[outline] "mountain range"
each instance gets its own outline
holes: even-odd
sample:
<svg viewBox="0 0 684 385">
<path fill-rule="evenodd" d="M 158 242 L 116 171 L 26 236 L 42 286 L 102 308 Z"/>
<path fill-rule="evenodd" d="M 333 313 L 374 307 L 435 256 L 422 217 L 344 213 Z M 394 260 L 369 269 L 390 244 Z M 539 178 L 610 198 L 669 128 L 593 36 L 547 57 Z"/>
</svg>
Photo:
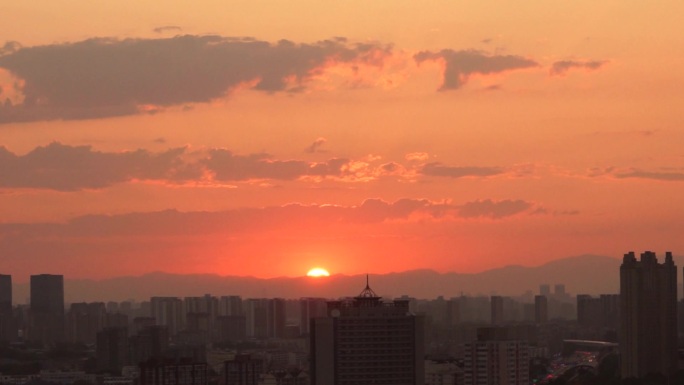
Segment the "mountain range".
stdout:
<svg viewBox="0 0 684 385">
<path fill-rule="evenodd" d="M 557 260 L 533 267 L 513 265 L 471 274 L 450 272 L 441 273 L 430 270 L 415 270 L 382 274 L 370 274 L 369 279 L 370 286 L 378 295 L 388 298 L 403 295 L 419 298 L 435 298 L 440 295 L 448 298 L 462 295 L 504 295 L 517 296 L 527 292 L 538 293 L 540 284 L 563 284 L 570 295 L 583 294 L 617 293 L 619 289 L 619 267 L 621 260 L 609 257 L 593 255 L 581 255 Z M 269 297 L 297 298 L 302 297 L 317 297 L 334 298 L 357 295 L 366 285 L 366 275 L 344 275 L 338 274 L 320 278 L 296 277 L 261 278 L 238 276 L 222 276 L 210 274 L 175 274 L 156 272 L 137 276 L 120 277 L 101 280 L 75 279 L 65 279 L 65 299 L 67 303 L 85 301 L 99 301 L 148 300 L 153 296 L 196 296 L 211 294 L 216 296 L 229 295 L 239 295 L 244 298 Z M 14 299 L 16 303 L 26 303 L 29 297 L 29 283 L 14 284 Z"/>
</svg>

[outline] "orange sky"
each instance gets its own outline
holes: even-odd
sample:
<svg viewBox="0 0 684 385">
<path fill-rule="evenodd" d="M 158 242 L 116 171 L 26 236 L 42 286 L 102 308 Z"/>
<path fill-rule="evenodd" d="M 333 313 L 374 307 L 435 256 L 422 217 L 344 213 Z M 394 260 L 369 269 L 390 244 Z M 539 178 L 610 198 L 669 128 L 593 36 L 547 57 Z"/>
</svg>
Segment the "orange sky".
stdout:
<svg viewBox="0 0 684 385">
<path fill-rule="evenodd" d="M 567 256 L 589 253 L 618 257 L 629 250 L 684 251 L 684 182 L 684 74 L 684 37 L 680 32 L 684 3 L 673 1 L 637 5 L 616 1 L 535 2 L 397 1 L 294 2 L 204 1 L 160 5 L 155 1 L 121 1 L 114 3 L 60 0 L 38 5 L 15 1 L 0 2 L 0 161 L 0 271 L 24 280 L 31 274 L 52 273 L 94 278 L 160 271 L 269 277 L 303 275 L 312 266 L 322 266 L 334 273 L 378 273 L 424 268 L 446 271 L 473 272 L 510 264 L 534 265 Z"/>
</svg>

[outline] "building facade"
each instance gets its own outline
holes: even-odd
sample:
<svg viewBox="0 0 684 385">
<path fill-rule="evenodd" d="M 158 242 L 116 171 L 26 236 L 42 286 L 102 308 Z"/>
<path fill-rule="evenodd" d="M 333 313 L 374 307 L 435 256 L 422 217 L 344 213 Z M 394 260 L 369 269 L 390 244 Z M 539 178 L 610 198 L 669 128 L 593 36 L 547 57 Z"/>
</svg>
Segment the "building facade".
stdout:
<svg viewBox="0 0 684 385">
<path fill-rule="evenodd" d="M 363 385 L 368 384 L 383 385 L 423 385 L 425 380 L 424 367 L 424 317 L 414 315 L 409 312 L 409 302 L 405 300 L 396 300 L 392 302 L 383 302 L 367 285 L 360 295 L 349 300 L 328 302 L 327 316 L 311 319 L 310 334 L 311 367 L 310 371 L 311 385 Z"/>
<path fill-rule="evenodd" d="M 621 313 L 620 340 L 621 369 L 623 378 L 634 377 L 642 377 L 650 373 L 660 373 L 667 376 L 675 372 L 677 367 L 677 270 L 670 252 L 667 252 L 663 263 L 659 263 L 655 253 L 646 250 L 637 261 L 634 252 L 625 253 L 620 270 L 620 309 Z"/>
<path fill-rule="evenodd" d="M 62 275 L 41 274 L 30 276 L 30 323 L 28 333 L 28 338 L 33 341 L 39 341 L 45 343 L 52 343 L 64 341 L 65 337 L 65 320 L 64 297 L 64 280 Z"/>
</svg>

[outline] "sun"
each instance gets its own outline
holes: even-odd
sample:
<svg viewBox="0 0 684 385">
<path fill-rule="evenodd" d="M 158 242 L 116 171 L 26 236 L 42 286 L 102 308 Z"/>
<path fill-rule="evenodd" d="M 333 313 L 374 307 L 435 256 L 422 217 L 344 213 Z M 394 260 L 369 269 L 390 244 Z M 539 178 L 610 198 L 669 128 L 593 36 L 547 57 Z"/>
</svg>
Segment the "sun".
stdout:
<svg viewBox="0 0 684 385">
<path fill-rule="evenodd" d="M 311 269 L 307 272 L 307 276 L 310 277 L 326 277 L 330 276 L 330 274 L 326 269 L 318 267 L 316 267 Z"/>
</svg>

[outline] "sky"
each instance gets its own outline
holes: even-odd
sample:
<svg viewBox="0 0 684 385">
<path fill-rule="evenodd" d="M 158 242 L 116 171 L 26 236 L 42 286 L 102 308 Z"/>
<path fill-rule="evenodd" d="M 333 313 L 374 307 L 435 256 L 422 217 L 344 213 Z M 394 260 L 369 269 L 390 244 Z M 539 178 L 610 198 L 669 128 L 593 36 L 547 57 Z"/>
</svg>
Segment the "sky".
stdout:
<svg viewBox="0 0 684 385">
<path fill-rule="evenodd" d="M 534 266 L 572 255 L 597 254 L 618 258 L 628 251 L 684 252 L 684 203 L 684 36 L 681 31 L 682 2 L 628 3 L 621 1 L 383 1 L 196 1 L 192 2 L 55 0 L 50 2 L 0 0 L 0 271 L 25 282 L 31 274 L 52 273 L 72 278 L 100 279 L 158 271 L 265 277 L 301 276 L 317 265 L 335 274 L 386 273 L 417 269 L 469 273 L 515 264 Z"/>
</svg>

